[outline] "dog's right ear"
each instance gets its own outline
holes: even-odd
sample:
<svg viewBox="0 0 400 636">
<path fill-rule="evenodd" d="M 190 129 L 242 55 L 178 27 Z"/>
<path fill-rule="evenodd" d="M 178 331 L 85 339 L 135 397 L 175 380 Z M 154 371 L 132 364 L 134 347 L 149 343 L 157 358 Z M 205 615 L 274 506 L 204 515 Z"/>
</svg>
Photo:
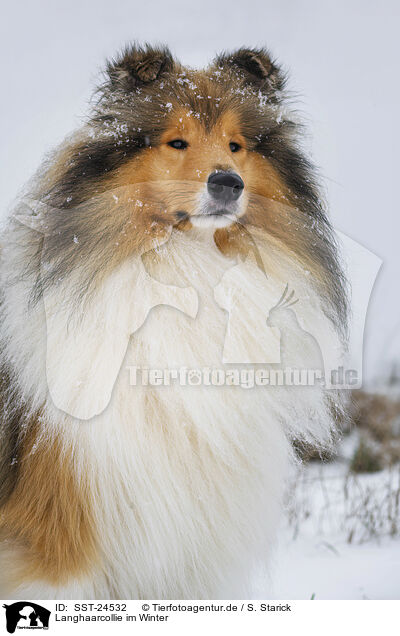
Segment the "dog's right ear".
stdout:
<svg viewBox="0 0 400 636">
<path fill-rule="evenodd" d="M 272 58 L 269 52 L 265 49 L 256 49 L 242 48 L 232 53 L 224 53 L 220 55 L 214 60 L 214 64 L 219 68 L 228 68 L 235 69 L 241 73 L 247 82 L 251 83 L 264 92 L 271 95 L 284 88 L 286 81 L 285 74 Z"/>
<path fill-rule="evenodd" d="M 159 78 L 162 73 L 171 71 L 175 64 L 171 53 L 167 47 L 157 48 L 147 45 L 143 47 L 132 45 L 125 48 L 117 58 L 109 61 L 107 65 L 106 71 L 110 79 L 112 86 L 122 88 L 126 90 L 131 90 L 151 82 Z"/>
</svg>

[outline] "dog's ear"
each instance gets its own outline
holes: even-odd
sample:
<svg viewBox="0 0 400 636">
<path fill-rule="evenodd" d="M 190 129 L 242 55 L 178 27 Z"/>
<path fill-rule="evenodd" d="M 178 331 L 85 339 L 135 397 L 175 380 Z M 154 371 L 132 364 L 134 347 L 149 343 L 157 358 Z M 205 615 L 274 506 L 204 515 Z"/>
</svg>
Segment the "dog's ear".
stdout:
<svg viewBox="0 0 400 636">
<path fill-rule="evenodd" d="M 215 65 L 221 68 L 235 68 L 240 70 L 245 76 L 247 81 L 264 91 L 272 93 L 283 90 L 286 80 L 285 75 L 280 68 L 271 57 L 267 50 L 263 49 L 252 49 L 242 48 L 232 53 L 224 53 L 218 56 L 215 61 Z"/>
<path fill-rule="evenodd" d="M 174 61 L 171 53 L 167 47 L 157 48 L 147 45 L 143 47 L 132 45 L 123 50 L 121 54 L 115 59 L 108 62 L 106 70 L 113 86 L 131 90 L 135 88 L 149 83 L 159 78 L 161 74 L 172 70 L 174 66 Z"/>
</svg>

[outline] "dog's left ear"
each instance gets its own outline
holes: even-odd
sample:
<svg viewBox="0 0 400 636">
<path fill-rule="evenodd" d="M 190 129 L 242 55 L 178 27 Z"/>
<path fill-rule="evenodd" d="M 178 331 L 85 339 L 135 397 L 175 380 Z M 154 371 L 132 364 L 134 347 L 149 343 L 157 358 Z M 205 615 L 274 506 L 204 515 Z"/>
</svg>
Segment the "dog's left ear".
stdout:
<svg viewBox="0 0 400 636">
<path fill-rule="evenodd" d="M 253 49 L 241 48 L 235 52 L 228 54 L 224 53 L 216 58 L 214 64 L 221 68 L 228 67 L 238 69 L 244 73 L 248 81 L 261 89 L 272 93 L 283 89 L 286 81 L 285 75 L 271 57 L 267 50 L 263 49 Z"/>
<path fill-rule="evenodd" d="M 112 85 L 118 87 L 129 90 L 151 83 L 160 77 L 163 73 L 171 71 L 175 64 L 171 53 L 167 47 L 153 47 L 149 45 L 142 46 L 132 45 L 126 48 L 116 59 L 109 61 L 106 70 Z"/>
</svg>

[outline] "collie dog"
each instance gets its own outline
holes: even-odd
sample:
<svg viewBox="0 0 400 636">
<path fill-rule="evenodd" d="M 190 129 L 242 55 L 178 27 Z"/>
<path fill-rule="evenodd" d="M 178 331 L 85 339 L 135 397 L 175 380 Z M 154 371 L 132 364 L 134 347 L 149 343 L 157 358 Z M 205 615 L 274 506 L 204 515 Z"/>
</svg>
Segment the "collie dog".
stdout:
<svg viewBox="0 0 400 636">
<path fill-rule="evenodd" d="M 168 49 L 134 45 L 108 63 L 103 84 L 97 90 L 88 121 L 47 158 L 6 223 L 1 235 L 0 332 L 1 453 L 0 458 L 0 594 L 4 598 L 170 599 L 249 598 L 255 569 L 267 562 L 276 536 L 286 478 L 293 456 L 293 439 L 320 446 L 331 443 L 337 418 L 343 412 L 339 393 L 321 381 L 311 384 L 268 381 L 268 372 L 289 364 L 297 369 L 321 367 L 321 358 L 345 349 L 347 304 L 344 279 L 334 235 L 324 209 L 311 166 L 299 145 L 299 128 L 289 110 L 284 74 L 265 50 L 244 49 L 218 56 L 206 70 L 187 69 L 174 59 Z M 244 385 L 241 380 L 252 369 L 260 381 Z"/>
</svg>

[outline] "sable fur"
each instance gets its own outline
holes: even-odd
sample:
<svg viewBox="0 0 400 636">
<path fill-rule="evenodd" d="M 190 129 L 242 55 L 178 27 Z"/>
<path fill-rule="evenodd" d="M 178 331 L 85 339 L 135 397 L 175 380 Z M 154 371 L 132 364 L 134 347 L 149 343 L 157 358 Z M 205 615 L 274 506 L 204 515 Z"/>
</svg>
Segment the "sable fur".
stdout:
<svg viewBox="0 0 400 636">
<path fill-rule="evenodd" d="M 1 237 L 1 405 L 0 502 L 2 508 L 0 560 L 3 564 L 0 587 L 3 596 L 41 598 L 204 598 L 248 595 L 251 569 L 272 547 L 293 437 L 324 445 L 331 440 L 335 425 L 333 410 L 341 410 L 339 396 L 314 387 L 247 394 L 221 386 L 212 391 L 140 389 L 133 394 L 122 369 L 106 410 L 85 423 L 67 415 L 53 405 L 46 382 L 46 363 L 63 366 L 70 382 L 88 367 L 102 368 L 101 348 L 108 337 L 110 364 L 114 349 L 113 332 L 121 325 L 132 297 L 132 262 L 145 251 L 148 270 L 160 281 L 194 286 L 204 298 L 212 319 L 201 313 L 194 324 L 187 316 L 154 310 L 137 338 L 130 341 L 124 363 L 159 364 L 158 354 L 165 366 L 220 364 L 217 332 L 224 329 L 225 314 L 211 303 L 211 291 L 238 255 L 257 254 L 242 282 L 257 302 L 256 272 L 261 266 L 269 278 L 271 299 L 278 299 L 287 280 L 295 283 L 297 295 L 303 300 L 302 318 L 332 350 L 345 346 L 347 306 L 344 280 L 331 227 L 325 212 L 310 163 L 298 149 L 296 124 L 287 109 L 284 92 L 285 76 L 265 50 L 244 49 L 219 56 L 206 71 L 197 71 L 181 66 L 166 48 L 131 46 L 108 65 L 88 122 L 44 162 Z M 224 130 L 237 130 L 246 145 L 246 209 L 237 224 L 210 232 L 191 227 L 191 212 L 205 179 L 188 168 L 169 177 L 161 173 L 163 147 L 182 117 L 188 117 L 186 130 L 195 139 L 210 140 L 196 155 L 202 171 L 231 168 L 229 152 L 220 153 Z M 39 511 L 49 492 L 42 467 L 35 469 L 26 458 L 34 444 L 39 462 L 54 447 L 54 491 L 50 519 Z M 64 329 L 70 317 L 76 334 L 92 343 L 94 360 L 70 348 Z M 44 297 L 54 313 L 52 338 L 47 339 L 44 305 Z M 250 323 L 241 325 L 250 351 L 256 347 Z M 27 505 L 29 477 L 37 474 L 31 504 Z M 90 395 L 82 391 L 82 404 L 90 406 Z M 189 211 L 184 220 L 179 217 L 179 204 Z M 67 505 L 67 480 L 74 495 Z M 303 363 L 302 352 L 293 351 L 294 358 Z M 163 236 L 172 229 L 170 241 L 163 244 Z M 17 518 L 26 519 L 24 527 L 14 524 Z M 47 563 L 50 549 L 56 561 Z M 52 522 L 61 528 L 52 534 Z M 133 302 L 141 303 L 139 291 Z"/>
</svg>

